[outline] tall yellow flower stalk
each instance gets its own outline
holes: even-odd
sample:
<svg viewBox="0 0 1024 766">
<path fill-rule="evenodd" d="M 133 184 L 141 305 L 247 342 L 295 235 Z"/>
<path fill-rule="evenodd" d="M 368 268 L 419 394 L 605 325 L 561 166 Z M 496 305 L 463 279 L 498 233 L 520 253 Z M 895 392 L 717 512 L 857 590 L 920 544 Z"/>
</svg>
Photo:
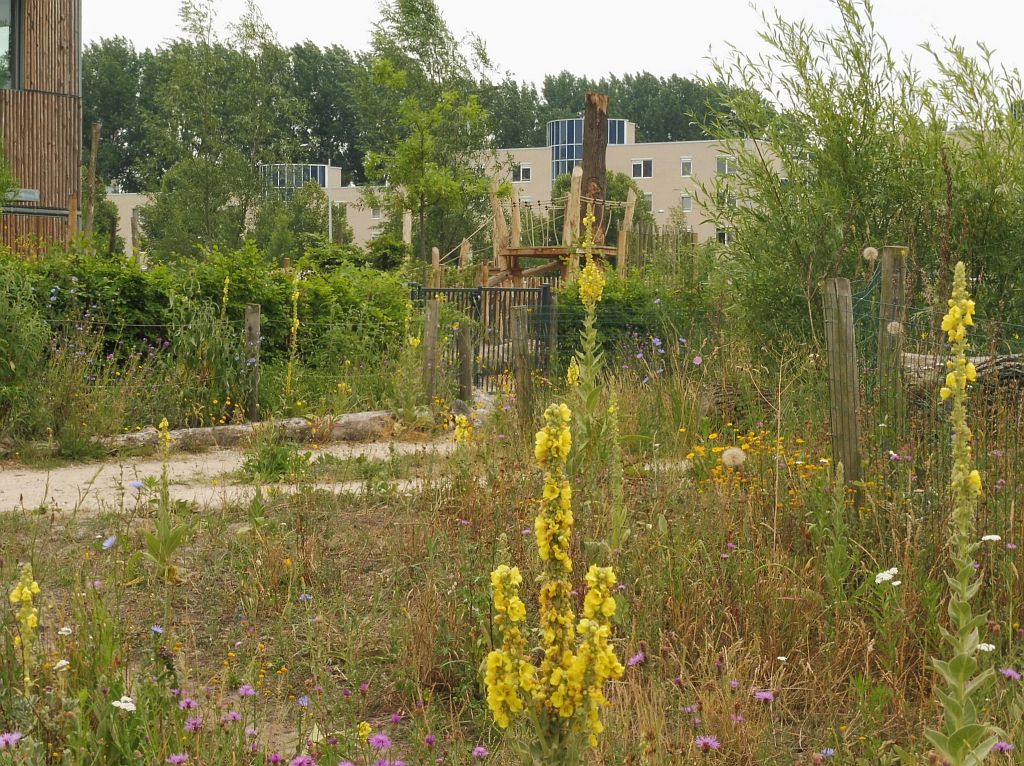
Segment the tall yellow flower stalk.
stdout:
<svg viewBox="0 0 1024 766">
<path fill-rule="evenodd" d="M 292 312 L 290 330 L 289 356 L 287 365 L 284 391 L 285 403 L 290 405 L 293 391 L 293 381 L 294 369 L 297 358 L 298 348 L 298 334 L 300 326 L 299 312 L 300 284 L 298 274 L 293 278 L 293 290 L 291 294 Z"/>
<path fill-rule="evenodd" d="M 502 637 L 501 646 L 488 654 L 485 676 L 489 706 L 499 727 L 508 728 L 514 716 L 527 711 L 536 734 L 526 753 L 536 765 L 578 764 L 584 738 L 595 747 L 604 728 L 599 712 L 609 703 L 603 691 L 607 680 L 621 677 L 624 670 L 611 645 L 611 621 L 617 606 L 612 594 L 617 579 L 611 567 L 591 566 L 585 578 L 587 589 L 582 617 L 578 622 L 572 606 L 572 562 L 570 547 L 573 523 L 572 492 L 564 466 L 572 448 L 571 411 L 565 404 L 550 405 L 544 413 L 545 425 L 536 435 L 534 455 L 545 477 L 535 524 L 537 551 L 543 566 L 539 579 L 540 664 L 534 667 L 521 626 L 527 614 L 518 592 L 523 580 L 518 568 L 500 565 L 491 575 L 497 626 Z"/>
<path fill-rule="evenodd" d="M 926 731 L 927 738 L 949 766 L 972 766 L 982 763 L 998 740 L 998 731 L 980 719 L 978 708 L 994 675 L 991 666 L 978 673 L 979 630 L 988 623 L 985 614 L 974 616 L 970 602 L 981 587 L 972 564 L 977 546 L 974 528 L 977 505 L 982 493 L 980 473 L 972 467 L 972 433 L 967 421 L 968 383 L 976 380 L 976 369 L 967 357 L 967 331 L 973 324 L 975 305 L 969 296 L 964 263 L 958 262 L 955 268 L 953 291 L 941 326 L 951 344 L 951 355 L 947 363 L 947 377 L 939 395 L 943 401 L 952 400 L 950 419 L 953 433 L 951 491 L 952 498 L 951 535 L 953 574 L 947 577 L 950 587 L 948 612 L 951 622 L 950 630 L 942 629 L 943 640 L 950 650 L 950 660 L 933 659 L 932 664 L 942 679 L 944 688 L 937 692 L 944 711 L 942 731 Z"/>
<path fill-rule="evenodd" d="M 16 618 L 18 626 L 18 634 L 15 638 L 15 646 L 21 648 L 24 686 L 26 695 L 31 687 L 31 673 L 34 657 L 32 648 L 39 623 L 38 610 L 34 602 L 34 597 L 40 594 L 40 588 L 33 575 L 31 564 L 26 563 L 22 568 L 20 577 L 9 595 L 9 600 L 16 608 Z"/>
</svg>

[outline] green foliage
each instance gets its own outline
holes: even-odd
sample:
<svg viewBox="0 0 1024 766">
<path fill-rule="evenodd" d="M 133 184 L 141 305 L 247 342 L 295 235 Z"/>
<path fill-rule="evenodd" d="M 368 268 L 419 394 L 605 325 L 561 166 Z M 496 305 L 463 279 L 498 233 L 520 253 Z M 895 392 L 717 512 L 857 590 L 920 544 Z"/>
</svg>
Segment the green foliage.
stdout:
<svg viewBox="0 0 1024 766">
<path fill-rule="evenodd" d="M 392 271 L 400 267 L 410 255 L 408 246 L 399 239 L 387 234 L 382 234 L 370 241 L 367 246 L 367 262 L 375 268 L 385 271 Z"/>
<path fill-rule="evenodd" d="M 49 330 L 34 302 L 29 281 L 25 275 L 11 265 L 0 261 L 0 433 L 22 431 L 26 420 L 31 418 L 33 397 L 23 395 L 35 385 L 43 365 L 48 344 Z"/>
<path fill-rule="evenodd" d="M 821 341 L 820 286 L 827 277 L 861 275 L 860 254 L 865 246 L 888 242 L 908 245 L 911 296 L 921 289 L 944 294 L 954 247 L 961 250 L 981 274 L 986 301 L 1017 312 L 1016 268 L 1007 254 L 1018 250 L 1024 235 L 1021 225 L 1021 126 L 1010 108 L 1022 93 L 1019 74 L 997 70 L 985 48 L 977 59 L 952 42 L 934 56 L 941 75 L 935 82 L 923 81 L 908 65 L 900 66 L 874 25 L 870 3 L 859 0 L 836 0 L 840 21 L 828 29 L 765 14 L 762 35 L 770 49 L 765 59 L 737 50 L 710 75 L 719 85 L 714 111 L 707 116 L 703 128 L 734 156 L 734 172 L 704 184 L 699 195 L 711 222 L 735 232 L 735 241 L 723 250 L 723 261 L 738 294 L 741 321 L 756 343 L 773 342 L 789 334 Z"/>
<path fill-rule="evenodd" d="M 267 190 L 268 198 L 260 210 L 253 233 L 253 237 L 258 247 L 265 252 L 274 263 L 283 264 L 286 257 L 296 262 L 311 248 L 326 242 L 328 222 L 328 199 L 326 194 L 316 182 L 310 181 L 287 197 L 278 197 L 273 190 Z"/>
</svg>

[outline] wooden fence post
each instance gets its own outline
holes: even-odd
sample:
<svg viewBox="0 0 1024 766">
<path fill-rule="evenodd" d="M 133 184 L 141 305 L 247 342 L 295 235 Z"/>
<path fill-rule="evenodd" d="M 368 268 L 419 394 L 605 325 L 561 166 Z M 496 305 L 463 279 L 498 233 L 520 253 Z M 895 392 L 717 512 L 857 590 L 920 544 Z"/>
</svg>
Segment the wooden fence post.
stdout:
<svg viewBox="0 0 1024 766">
<path fill-rule="evenodd" d="M 472 254 L 472 248 L 468 239 L 463 239 L 460 247 L 459 256 L 459 270 L 464 269 L 470 265 Z"/>
<path fill-rule="evenodd" d="M 513 306 L 511 310 L 511 332 L 513 372 L 515 377 L 516 399 L 521 419 L 524 424 L 528 422 L 532 415 L 532 366 L 529 351 L 529 308 L 525 306 Z"/>
<path fill-rule="evenodd" d="M 79 210 L 78 195 L 73 193 L 69 199 L 68 224 L 67 239 L 69 246 L 78 234 L 78 222 Z"/>
<path fill-rule="evenodd" d="M 84 230 L 87 237 L 92 235 L 94 226 L 96 202 L 96 185 L 97 159 L 100 137 L 100 123 L 93 122 L 91 134 L 90 160 L 87 178 L 87 190 L 89 195 L 84 224 Z"/>
<path fill-rule="evenodd" d="M 437 391 L 438 353 L 438 344 L 440 313 L 440 305 L 437 299 L 426 300 L 425 322 L 424 333 L 423 383 L 428 405 L 432 405 Z"/>
<path fill-rule="evenodd" d="M 474 346 L 472 336 L 472 329 L 466 321 L 459 326 L 457 338 L 459 357 L 459 398 L 468 404 L 472 404 L 473 394 L 474 372 Z"/>
<path fill-rule="evenodd" d="M 881 385 L 894 385 L 898 380 L 902 365 L 899 355 L 902 347 L 902 338 L 904 333 L 905 283 L 905 259 L 907 248 L 900 246 L 885 246 L 882 250 L 881 261 L 880 304 L 878 338 L 878 366 Z"/>
<path fill-rule="evenodd" d="M 859 427 L 857 418 L 859 402 L 855 333 L 850 282 L 845 277 L 826 280 L 824 292 L 825 327 L 828 361 L 831 423 L 834 461 L 843 463 L 846 483 L 852 483 L 861 479 L 861 461 L 859 447 Z"/>
<path fill-rule="evenodd" d="M 431 271 L 428 285 L 432 288 L 441 288 L 443 280 L 440 259 L 440 252 L 437 246 L 431 248 Z"/>
<path fill-rule="evenodd" d="M 623 220 L 618 235 L 618 250 L 616 267 L 622 277 L 627 274 L 629 245 L 632 231 L 636 200 L 636 192 L 631 186 L 628 190 Z"/>
<path fill-rule="evenodd" d="M 412 229 L 413 227 L 412 210 L 404 210 L 402 220 L 402 239 L 403 243 L 409 246 L 411 253 L 412 239 Z"/>
<path fill-rule="evenodd" d="M 250 382 L 246 405 L 246 417 L 251 422 L 258 420 L 259 411 L 261 325 L 261 308 L 260 304 L 251 303 L 246 305 L 245 316 L 246 364 L 249 369 Z"/>
<path fill-rule="evenodd" d="M 510 247 L 517 248 L 521 246 L 522 234 L 520 203 L 518 190 L 514 190 L 511 200 L 511 222 Z"/>
</svg>

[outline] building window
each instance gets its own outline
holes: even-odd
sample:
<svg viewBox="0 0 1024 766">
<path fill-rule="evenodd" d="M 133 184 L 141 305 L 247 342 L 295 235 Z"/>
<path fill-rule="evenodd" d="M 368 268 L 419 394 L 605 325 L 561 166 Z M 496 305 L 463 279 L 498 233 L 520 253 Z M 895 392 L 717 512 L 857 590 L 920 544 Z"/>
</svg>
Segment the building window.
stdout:
<svg viewBox="0 0 1024 766">
<path fill-rule="evenodd" d="M 513 182 L 520 183 L 526 183 L 532 181 L 532 166 L 528 164 L 522 164 L 513 166 L 512 178 Z"/>
<path fill-rule="evenodd" d="M 654 208 L 653 203 L 653 193 L 644 193 L 644 203 L 648 211 L 653 212 Z"/>
<path fill-rule="evenodd" d="M 688 194 L 682 194 L 680 203 L 682 211 L 687 213 L 692 212 L 692 202 L 693 204 L 692 196 Z"/>
<path fill-rule="evenodd" d="M 737 196 L 728 189 L 722 189 L 717 192 L 717 203 L 720 208 L 733 208 L 737 207 Z"/>
<path fill-rule="evenodd" d="M 371 209 L 371 218 L 375 220 L 380 220 L 382 213 L 381 208 L 377 207 Z"/>
<path fill-rule="evenodd" d="M 626 142 L 626 120 L 620 119 L 610 119 L 608 122 L 608 145 L 624 145 Z"/>
<path fill-rule="evenodd" d="M 716 238 L 719 243 L 725 245 L 731 245 L 735 240 L 735 232 L 733 229 L 725 228 L 718 228 L 716 231 Z"/>
<path fill-rule="evenodd" d="M 722 155 L 717 158 L 717 172 L 721 175 L 730 175 L 736 173 L 736 162 L 734 157 L 727 155 Z"/>
<path fill-rule="evenodd" d="M 653 160 L 651 159 L 632 160 L 632 178 L 649 178 L 653 177 Z"/>
<path fill-rule="evenodd" d="M 681 160 L 681 176 L 686 177 L 692 176 L 692 158 L 688 157 L 682 157 Z"/>
<path fill-rule="evenodd" d="M 19 87 L 21 78 L 22 39 L 23 31 L 22 23 L 23 9 L 21 0 L 0 0 L 0 89 L 10 89 Z"/>
</svg>

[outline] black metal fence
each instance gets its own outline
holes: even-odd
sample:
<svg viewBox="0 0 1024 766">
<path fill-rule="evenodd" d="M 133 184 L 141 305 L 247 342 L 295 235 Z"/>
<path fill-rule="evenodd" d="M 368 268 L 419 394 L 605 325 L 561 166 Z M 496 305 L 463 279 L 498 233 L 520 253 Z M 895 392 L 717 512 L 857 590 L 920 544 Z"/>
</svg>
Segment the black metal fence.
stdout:
<svg viewBox="0 0 1024 766">
<path fill-rule="evenodd" d="M 511 376 L 513 365 L 513 308 L 526 307 L 528 317 L 526 346 L 530 363 L 534 370 L 547 370 L 557 346 L 557 311 L 550 285 L 544 284 L 539 287 L 519 288 L 509 287 L 433 288 L 414 283 L 411 287 L 411 299 L 414 304 L 421 305 L 432 299 L 447 303 L 472 322 L 475 360 L 475 384 L 490 393 L 498 392 L 504 379 Z M 457 350 L 454 344 L 447 344 L 444 350 L 444 361 L 449 369 L 457 367 Z"/>
</svg>

